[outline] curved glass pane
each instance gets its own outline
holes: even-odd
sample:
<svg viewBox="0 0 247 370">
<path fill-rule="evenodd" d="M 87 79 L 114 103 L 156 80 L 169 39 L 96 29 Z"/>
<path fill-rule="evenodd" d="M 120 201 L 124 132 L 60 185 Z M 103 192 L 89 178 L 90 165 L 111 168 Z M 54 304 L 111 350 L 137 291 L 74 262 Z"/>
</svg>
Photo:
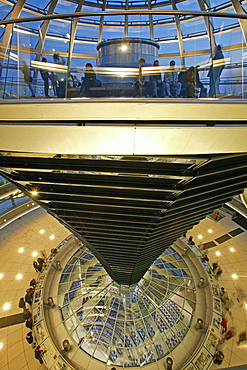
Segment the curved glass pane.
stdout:
<svg viewBox="0 0 247 370">
<path fill-rule="evenodd" d="M 137 285 L 129 286 L 121 286 L 113 282 L 102 266 L 87 248 L 83 248 L 77 251 L 68 262 L 63 271 L 58 288 L 58 302 L 62 319 L 67 330 L 79 347 L 91 356 L 108 364 L 123 366 L 140 366 L 157 361 L 172 351 L 182 340 L 189 329 L 195 306 L 195 293 L 193 279 L 187 265 L 171 246 L 157 259 Z"/>
</svg>

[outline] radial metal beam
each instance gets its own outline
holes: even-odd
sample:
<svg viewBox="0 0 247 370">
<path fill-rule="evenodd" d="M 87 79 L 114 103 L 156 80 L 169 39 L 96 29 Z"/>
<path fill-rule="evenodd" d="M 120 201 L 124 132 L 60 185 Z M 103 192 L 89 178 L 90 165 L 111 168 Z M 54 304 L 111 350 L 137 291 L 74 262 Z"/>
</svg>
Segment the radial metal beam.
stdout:
<svg viewBox="0 0 247 370">
<path fill-rule="evenodd" d="M 231 0 L 233 6 L 236 13 L 240 15 L 245 14 L 246 14 L 243 9 L 239 1 L 237 0 Z M 239 19 L 239 23 L 242 31 L 245 42 L 246 44 L 247 42 L 247 21 L 242 19 Z"/>
<path fill-rule="evenodd" d="M 2 66 L 3 66 L 6 53 L 7 49 L 8 49 L 13 30 L 13 23 L 11 22 L 10 23 L 6 22 L 7 26 L 6 26 L 1 45 L 0 46 L 0 66 Z M 10 18 L 8 21 L 13 21 L 14 19 L 18 18 L 25 4 L 26 0 L 18 0 L 13 8 Z M 0 67 L 0 77 L 2 68 Z"/>
<path fill-rule="evenodd" d="M 178 15 L 174 15 L 177 31 L 179 46 L 180 53 L 181 67 L 184 68 L 185 68 L 184 50 L 183 40 L 181 28 L 179 17 Z M 176 5 L 175 0 L 171 0 L 171 2 L 173 10 L 177 10 L 177 9 Z"/>
<path fill-rule="evenodd" d="M 215 45 L 216 45 L 213 32 L 213 24 L 212 17 L 210 16 L 204 16 L 204 21 L 206 28 L 208 37 L 210 42 L 211 47 L 211 51 Z M 200 8 L 202 12 L 208 11 L 208 6 L 205 0 L 198 0 L 198 3 Z"/>
<path fill-rule="evenodd" d="M 102 41 L 103 28 L 104 22 L 104 15 L 101 15 L 100 18 L 100 22 L 98 36 L 98 43 Z M 106 0 L 104 0 L 102 6 L 102 11 L 103 13 L 106 9 Z"/>
<path fill-rule="evenodd" d="M 150 39 L 153 40 L 154 40 L 154 33 L 153 22 L 153 18 L 152 14 L 149 14 L 149 23 L 150 35 Z M 152 8 L 151 4 L 151 0 L 148 0 L 148 10 L 151 10 Z"/>
<path fill-rule="evenodd" d="M 76 33 L 78 24 L 79 18 L 74 18 L 73 21 L 71 29 L 70 39 L 69 50 L 69 54 L 68 56 L 70 61 L 73 51 L 73 50 L 75 38 Z M 84 3 L 84 0 L 80 0 L 78 5 L 76 9 L 76 12 L 80 12 Z"/>
<path fill-rule="evenodd" d="M 44 45 L 45 39 L 50 23 L 50 19 L 46 19 L 48 20 L 45 20 L 41 28 L 40 33 L 40 37 L 36 48 L 37 50 L 35 60 L 38 61 L 39 61 L 42 54 L 43 47 Z M 47 13 L 49 15 L 53 14 L 58 1 L 59 0 L 52 0 L 50 4 L 50 6 Z"/>
<path fill-rule="evenodd" d="M 124 32 L 124 37 L 128 37 L 128 16 L 127 14 L 123 17 L 125 17 Z M 129 5 L 128 0 L 126 0 L 125 5 L 125 9 L 127 10 L 129 9 Z"/>
<path fill-rule="evenodd" d="M 68 73 L 70 73 L 71 60 L 73 51 L 74 44 L 79 18 L 73 18 L 70 35 L 70 40 L 68 54 L 68 64 L 67 62 L 68 69 Z M 78 5 L 76 9 L 76 12 L 80 12 L 84 3 L 84 0 L 80 0 Z M 69 80 L 67 77 L 66 82 L 66 96 L 67 96 Z"/>
</svg>

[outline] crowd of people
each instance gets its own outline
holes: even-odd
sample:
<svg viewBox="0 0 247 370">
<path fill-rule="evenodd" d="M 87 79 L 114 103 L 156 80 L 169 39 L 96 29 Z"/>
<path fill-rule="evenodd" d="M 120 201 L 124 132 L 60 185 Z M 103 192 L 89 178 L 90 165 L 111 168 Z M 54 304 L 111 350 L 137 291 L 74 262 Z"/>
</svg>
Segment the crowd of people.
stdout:
<svg viewBox="0 0 247 370">
<path fill-rule="evenodd" d="M 164 77 L 159 69 L 159 61 L 155 60 L 153 64 L 153 70 L 150 70 L 150 75 L 144 73 L 145 61 L 144 57 L 138 60 L 138 74 L 133 82 L 134 92 L 135 96 L 143 96 L 156 98 L 175 97 L 191 98 L 207 96 L 207 90 L 200 80 L 199 73 L 199 66 L 192 66 L 188 69 L 184 68 L 178 72 L 175 67 L 176 64 L 174 60 L 170 60 L 169 67 L 164 72 Z M 50 98 L 49 91 L 50 84 L 52 85 L 54 97 L 65 98 L 66 94 L 66 83 L 68 88 L 76 88 L 78 96 L 89 96 L 89 88 L 98 88 L 102 86 L 101 81 L 97 78 L 96 73 L 91 63 L 86 63 L 84 76 L 79 80 L 76 75 L 66 74 L 66 60 L 57 53 L 53 53 L 53 60 L 55 67 L 49 69 L 55 69 L 51 72 L 46 66 L 47 58 L 43 57 L 41 61 L 40 74 L 44 84 L 44 94 L 46 98 Z M 216 45 L 212 63 L 208 71 L 209 83 L 209 97 L 219 93 L 220 76 L 224 68 L 224 56 L 221 50 L 221 45 Z M 20 69 L 24 76 L 24 81 L 28 86 L 32 97 L 35 97 L 35 90 L 33 86 L 34 76 L 31 76 L 31 69 L 24 60 Z"/>
<path fill-rule="evenodd" d="M 216 352 L 213 359 L 214 364 L 221 365 L 225 358 L 225 354 L 228 341 L 234 337 L 237 338 L 236 345 L 239 346 L 247 347 L 247 328 L 243 328 L 243 330 L 239 331 L 236 328 L 234 324 L 234 317 L 231 309 L 237 305 L 241 309 L 247 301 L 247 293 L 240 287 L 236 287 L 234 292 L 231 298 L 226 289 L 222 286 L 219 293 L 222 304 L 222 318 L 219 324 L 221 328 L 221 337 L 216 347 Z M 214 261 L 216 262 L 212 262 L 211 270 L 217 281 L 222 277 L 223 271 L 218 261 Z M 198 245 L 197 247 L 202 253 L 201 261 L 207 263 L 210 267 L 210 262 L 207 255 L 207 251 L 203 245 Z M 189 245 L 194 246 L 196 245 L 191 234 L 188 238 L 185 233 L 183 236 L 187 240 Z M 217 221 L 220 214 L 216 211 L 215 220 Z"/>
<path fill-rule="evenodd" d="M 234 318 L 231 309 L 235 304 L 234 300 L 229 298 L 228 294 L 225 288 L 221 286 L 220 291 L 220 296 L 222 301 L 223 309 L 223 315 L 221 323 L 222 331 L 222 336 L 217 345 L 216 352 L 214 358 L 214 364 L 221 365 L 225 357 L 225 353 L 227 344 L 230 339 L 234 337 L 238 337 L 236 342 L 237 346 L 247 346 L 247 329 L 241 330 L 239 333 L 236 329 L 234 325 Z M 236 290 L 237 298 L 241 296 L 241 300 L 246 297 L 245 293 L 240 289 L 237 288 Z M 231 325 L 228 324 L 231 320 Z M 240 302 L 238 299 L 238 303 Z M 240 308 L 242 307 L 240 304 Z"/>
<path fill-rule="evenodd" d="M 137 96 L 144 96 L 157 98 L 158 97 L 162 98 L 167 97 L 175 97 L 194 98 L 198 96 L 203 97 L 207 96 L 207 90 L 200 80 L 199 73 L 199 66 L 192 66 L 187 70 L 186 68 L 178 73 L 175 68 L 175 61 L 171 59 L 169 67 L 164 73 L 164 79 L 159 69 L 159 61 L 155 59 L 153 72 L 150 76 L 143 74 L 143 68 L 145 65 L 145 59 L 141 58 L 138 62 L 139 66 L 139 75 L 135 78 L 134 84 Z M 209 97 L 219 93 L 220 76 L 224 68 L 224 57 L 220 45 L 217 45 L 215 49 L 215 53 L 210 67 L 208 72 L 208 76 L 210 80 Z"/>
<path fill-rule="evenodd" d="M 38 360 L 41 365 L 43 362 L 42 356 L 44 351 L 41 350 L 40 346 L 35 343 L 34 341 L 32 329 L 33 329 L 32 308 L 32 306 L 34 295 L 36 285 L 36 281 L 34 277 L 29 284 L 29 288 L 25 290 L 27 291 L 26 292 L 25 296 L 20 298 L 19 300 L 18 307 L 23 310 L 23 318 L 25 321 L 25 326 L 30 330 L 26 335 L 26 340 L 30 345 L 31 343 L 33 350 L 34 348 L 34 357 Z M 45 256 L 43 256 L 44 258 L 39 257 L 33 264 L 34 267 L 36 272 L 42 272 L 42 270 L 45 264 Z"/>
</svg>

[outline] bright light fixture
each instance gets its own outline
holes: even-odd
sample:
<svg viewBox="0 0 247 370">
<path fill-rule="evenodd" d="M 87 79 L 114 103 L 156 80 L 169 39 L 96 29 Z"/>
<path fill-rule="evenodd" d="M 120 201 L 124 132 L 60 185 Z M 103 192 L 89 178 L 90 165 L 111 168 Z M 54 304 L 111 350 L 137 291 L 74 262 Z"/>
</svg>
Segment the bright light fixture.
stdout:
<svg viewBox="0 0 247 370">
<path fill-rule="evenodd" d="M 218 256 L 222 255 L 221 254 L 218 250 L 215 254 Z"/>
<path fill-rule="evenodd" d="M 230 249 L 231 252 L 234 252 L 235 250 L 232 246 Z"/>
<path fill-rule="evenodd" d="M 199 236 L 198 234 L 198 239 L 202 239 L 203 238 L 201 234 Z"/>
<path fill-rule="evenodd" d="M 247 310 L 247 303 L 245 303 L 245 307 Z"/>
<path fill-rule="evenodd" d="M 212 229 L 208 229 L 208 233 L 212 233 Z"/>
<path fill-rule="evenodd" d="M 1 272 L 0 274 L 0 278 L 1 280 L 4 276 Z"/>
<path fill-rule="evenodd" d="M 3 343 L 1 341 L 0 343 L 0 349 L 4 348 L 3 347 Z"/>
<path fill-rule="evenodd" d="M 232 278 L 235 279 L 239 278 L 238 277 L 236 274 L 232 274 Z"/>
<path fill-rule="evenodd" d="M 24 252 L 24 248 L 22 247 L 18 249 L 19 254 L 20 253 L 23 253 Z"/>
<path fill-rule="evenodd" d="M 33 252 L 32 253 L 32 257 L 35 257 L 39 254 L 37 253 L 39 252 L 35 251 Z"/>
<path fill-rule="evenodd" d="M 53 235 L 54 234 L 50 235 L 49 239 L 50 237 L 50 240 L 52 240 L 56 237 Z"/>
<path fill-rule="evenodd" d="M 37 190 L 33 190 L 32 192 L 31 190 L 31 194 L 34 196 L 38 195 L 38 191 Z"/>
<path fill-rule="evenodd" d="M 127 50 L 127 46 L 126 45 L 122 45 L 121 48 L 122 51 L 126 51 Z"/>
<path fill-rule="evenodd" d="M 23 276 L 23 275 L 19 273 L 19 274 L 16 275 L 16 279 L 19 280 L 21 280 Z"/>
<path fill-rule="evenodd" d="M 41 233 L 39 234 L 44 234 L 45 230 L 43 229 L 42 228 L 39 232 Z"/>
<path fill-rule="evenodd" d="M 5 303 L 3 306 L 3 310 L 7 310 L 10 309 L 10 303 Z"/>
</svg>

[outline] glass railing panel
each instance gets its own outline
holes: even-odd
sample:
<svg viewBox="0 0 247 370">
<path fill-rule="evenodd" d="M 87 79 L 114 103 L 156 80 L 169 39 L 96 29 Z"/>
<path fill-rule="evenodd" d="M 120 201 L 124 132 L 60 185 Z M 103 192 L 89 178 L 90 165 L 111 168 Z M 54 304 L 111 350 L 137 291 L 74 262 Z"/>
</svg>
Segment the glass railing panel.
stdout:
<svg viewBox="0 0 247 370">
<path fill-rule="evenodd" d="M 18 191 L 14 194 L 9 195 L 4 198 L 0 199 L 0 215 L 2 215 L 12 210 L 20 205 L 25 203 L 31 199 L 23 194 L 25 193 L 23 193 Z"/>
<path fill-rule="evenodd" d="M 222 18 L 220 23 L 218 18 L 214 16 L 212 23 L 216 31 L 215 34 L 215 44 L 222 46 L 222 54 L 224 59 L 222 59 L 222 71 L 219 77 L 219 81 L 217 81 L 218 70 L 220 70 L 221 66 L 217 67 L 215 76 L 216 82 L 215 87 L 213 91 L 218 98 L 244 98 L 244 84 L 245 86 L 244 76 L 246 67 L 244 64 L 243 56 L 245 48 L 244 47 L 245 44 L 243 34 L 241 30 L 240 25 L 237 19 Z M 219 63 L 216 59 L 215 63 Z M 209 77 L 209 85 L 211 81 Z M 215 53 L 215 48 L 213 48 L 213 49 Z"/>
<path fill-rule="evenodd" d="M 159 97 L 202 98 L 246 98 L 246 54 L 245 39 L 238 19 L 229 17 L 210 17 L 208 24 L 206 17 L 189 15 L 172 16 L 154 14 L 151 18 L 146 14 L 132 15 L 89 15 L 85 14 L 78 19 L 56 19 L 48 21 L 46 32 L 42 21 L 21 22 L 13 26 L 13 32 L 5 53 L 1 79 L 1 95 L 5 99 L 29 98 L 33 95 L 37 98 L 116 97 L 133 97 L 138 96 Z M 169 91 L 167 77 L 171 72 L 175 74 L 175 83 L 179 82 L 181 89 L 177 89 L 172 85 Z M 220 62 L 215 53 L 215 45 L 221 45 L 221 67 L 215 64 Z M 91 73 L 93 82 L 86 90 L 82 87 Z M 138 86 L 138 79 L 143 79 L 145 83 L 141 92 Z M 158 93 L 153 87 L 155 79 L 159 79 Z M 142 58 L 146 60 L 139 70 L 138 60 Z M 22 16 L 29 14 L 29 11 L 22 11 Z M 160 64 L 153 68 L 155 59 Z M 176 62 L 170 69 L 170 61 Z M 89 62 L 91 70 L 85 69 Z M 92 10 L 87 6 L 82 9 Z M 150 19 L 154 20 L 150 27 Z M 214 68 L 211 67 L 214 58 Z"/>
</svg>

